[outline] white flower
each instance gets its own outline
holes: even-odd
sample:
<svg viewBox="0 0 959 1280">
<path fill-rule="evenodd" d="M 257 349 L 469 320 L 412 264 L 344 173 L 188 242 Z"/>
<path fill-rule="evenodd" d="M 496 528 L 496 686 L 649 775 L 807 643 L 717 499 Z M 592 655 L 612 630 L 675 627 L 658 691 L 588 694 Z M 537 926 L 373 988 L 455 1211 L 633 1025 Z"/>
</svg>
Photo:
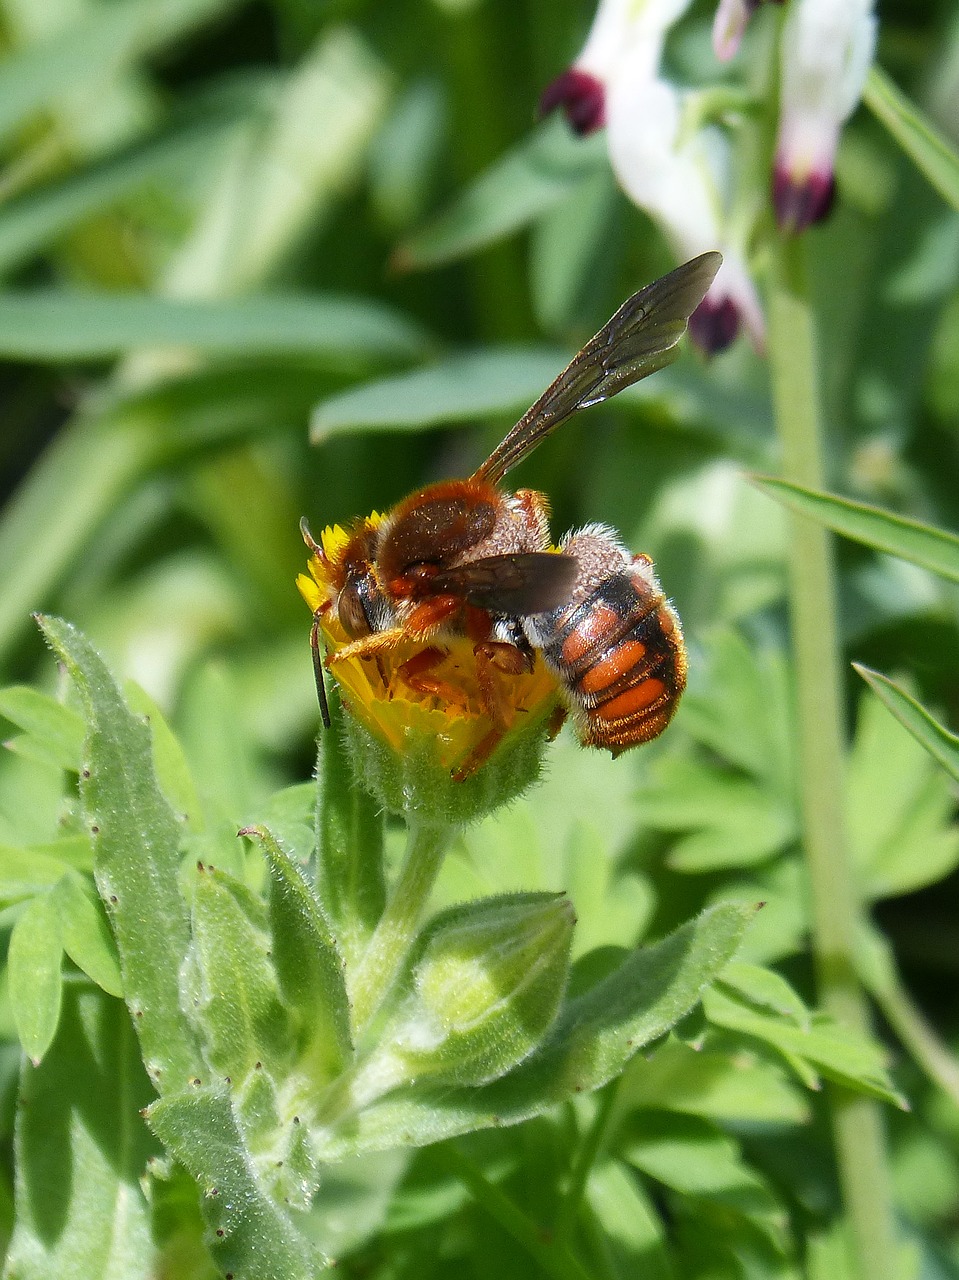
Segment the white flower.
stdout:
<svg viewBox="0 0 959 1280">
<path fill-rule="evenodd" d="M 602 0 L 583 49 L 571 68 L 548 87 L 540 103 L 544 112 L 562 106 L 572 127 L 582 134 L 607 125 L 610 162 L 623 191 L 659 224 L 678 258 L 685 259 L 718 246 L 725 260 L 706 297 L 689 322 L 693 339 L 709 353 L 724 349 L 744 325 L 758 349 L 763 347 L 764 325 L 759 300 L 738 247 L 730 243 L 724 224 L 722 181 L 727 175 L 728 155 L 716 130 L 686 130 L 683 124 L 684 94 L 660 74 L 663 46 L 669 27 L 685 12 L 690 0 Z"/>
<path fill-rule="evenodd" d="M 873 0 L 794 0 L 784 27 L 781 51 L 781 109 L 773 178 L 773 200 L 779 225 L 795 233 L 826 216 L 834 196 L 834 160 L 841 127 L 857 105 L 874 52 L 876 33 Z"/>
<path fill-rule="evenodd" d="M 718 59 L 725 62 L 735 56 L 748 22 L 763 0 L 719 0 L 712 30 L 713 47 Z M 781 4 L 784 0 L 772 0 Z"/>
<path fill-rule="evenodd" d="M 728 152 L 718 131 L 699 131 L 683 137 L 681 94 L 667 81 L 635 74 L 636 64 L 628 57 L 620 62 L 608 92 L 608 142 L 611 165 L 623 190 L 660 225 L 678 259 L 687 259 L 721 244 L 724 261 L 703 303 L 690 319 L 690 331 L 697 344 L 709 354 L 726 348 L 743 324 L 757 349 L 763 349 L 765 333 L 761 304 L 740 251 L 730 243 L 723 226 L 723 198 L 719 182 L 728 163 Z"/>
</svg>

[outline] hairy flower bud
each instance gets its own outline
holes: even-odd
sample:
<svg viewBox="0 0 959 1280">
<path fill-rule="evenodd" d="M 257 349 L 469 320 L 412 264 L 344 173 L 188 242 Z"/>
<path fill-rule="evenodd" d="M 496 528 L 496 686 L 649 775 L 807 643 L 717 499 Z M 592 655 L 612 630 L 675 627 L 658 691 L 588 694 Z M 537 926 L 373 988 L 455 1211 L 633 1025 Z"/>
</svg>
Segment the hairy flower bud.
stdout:
<svg viewBox="0 0 959 1280">
<path fill-rule="evenodd" d="M 358 1074 L 354 1087 L 354 1098 L 427 1078 L 474 1086 L 500 1077 L 528 1056 L 541 1042 L 554 1020 L 566 986 L 574 918 L 573 906 L 564 895 L 528 893 L 476 901 L 445 911 L 423 932 L 411 970 L 406 994 L 381 1036 L 379 1047 Z"/>
</svg>

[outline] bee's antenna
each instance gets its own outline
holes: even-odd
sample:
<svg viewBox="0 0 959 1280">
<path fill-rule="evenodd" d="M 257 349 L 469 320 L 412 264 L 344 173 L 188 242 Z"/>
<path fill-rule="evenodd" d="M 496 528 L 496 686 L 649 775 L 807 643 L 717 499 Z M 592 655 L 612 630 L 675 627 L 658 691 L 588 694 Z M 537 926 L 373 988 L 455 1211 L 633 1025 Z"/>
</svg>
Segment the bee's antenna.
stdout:
<svg viewBox="0 0 959 1280">
<path fill-rule="evenodd" d="M 312 535 L 308 523 L 307 519 L 304 515 L 300 521 L 300 527 L 301 535 L 311 554 L 326 563 L 326 557 L 321 544 L 316 542 Z"/>
</svg>

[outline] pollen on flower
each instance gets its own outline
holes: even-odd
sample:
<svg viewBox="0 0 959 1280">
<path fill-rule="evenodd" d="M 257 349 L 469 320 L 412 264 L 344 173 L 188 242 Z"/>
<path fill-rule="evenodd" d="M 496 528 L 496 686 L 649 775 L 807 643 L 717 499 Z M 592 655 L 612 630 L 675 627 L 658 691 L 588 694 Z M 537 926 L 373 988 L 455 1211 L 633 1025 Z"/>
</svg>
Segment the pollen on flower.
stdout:
<svg viewBox="0 0 959 1280">
<path fill-rule="evenodd" d="M 324 555 L 310 557 L 308 574 L 300 574 L 295 582 L 306 604 L 317 619 L 328 672 L 335 678 L 346 706 L 370 732 L 400 754 L 430 743 L 438 764 L 448 772 L 463 770 L 466 777 L 486 759 L 485 744 L 496 747 L 516 730 L 543 724 L 558 707 L 558 684 L 537 653 L 532 673 L 494 673 L 499 695 L 497 701 L 504 723 L 494 726 L 481 693 L 474 642 L 466 636 L 445 636 L 439 641 L 405 638 L 374 655 L 334 660 L 337 653 L 351 642 L 332 607 L 336 592 L 329 571 L 348 537 L 337 525 L 324 530 L 320 544 Z M 381 517 L 375 513 L 368 520 L 379 524 Z"/>
</svg>

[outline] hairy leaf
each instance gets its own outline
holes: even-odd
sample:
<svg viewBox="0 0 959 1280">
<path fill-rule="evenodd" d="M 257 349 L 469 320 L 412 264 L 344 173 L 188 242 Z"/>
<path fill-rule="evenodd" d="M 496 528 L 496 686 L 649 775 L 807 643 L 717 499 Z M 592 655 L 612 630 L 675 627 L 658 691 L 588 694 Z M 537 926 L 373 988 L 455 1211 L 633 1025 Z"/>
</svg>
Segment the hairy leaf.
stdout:
<svg viewBox="0 0 959 1280">
<path fill-rule="evenodd" d="M 197 1075 L 200 1056 L 180 1006 L 178 976 L 189 942 L 188 919 L 178 880 L 180 827 L 158 788 L 149 731 L 145 723 L 130 712 L 98 654 L 74 627 L 56 618 L 44 618 L 41 624 L 47 639 L 67 667 L 80 692 L 88 725 L 84 768 L 81 774 L 81 796 L 95 844 L 95 877 L 116 938 L 127 1001 L 137 1027 L 148 1072 L 160 1091 L 181 1086 Z"/>
<path fill-rule="evenodd" d="M 99 991 L 73 987 L 66 990 L 62 1020 L 55 1042 L 39 1067 L 24 1066 L 16 1130 L 16 1223 L 4 1274 L 12 1280 L 89 1280 L 94 1277 L 152 1280 L 156 1275 L 149 1210 L 139 1184 L 147 1159 L 156 1149 L 138 1113 L 151 1095 L 125 1006 Z"/>
</svg>

